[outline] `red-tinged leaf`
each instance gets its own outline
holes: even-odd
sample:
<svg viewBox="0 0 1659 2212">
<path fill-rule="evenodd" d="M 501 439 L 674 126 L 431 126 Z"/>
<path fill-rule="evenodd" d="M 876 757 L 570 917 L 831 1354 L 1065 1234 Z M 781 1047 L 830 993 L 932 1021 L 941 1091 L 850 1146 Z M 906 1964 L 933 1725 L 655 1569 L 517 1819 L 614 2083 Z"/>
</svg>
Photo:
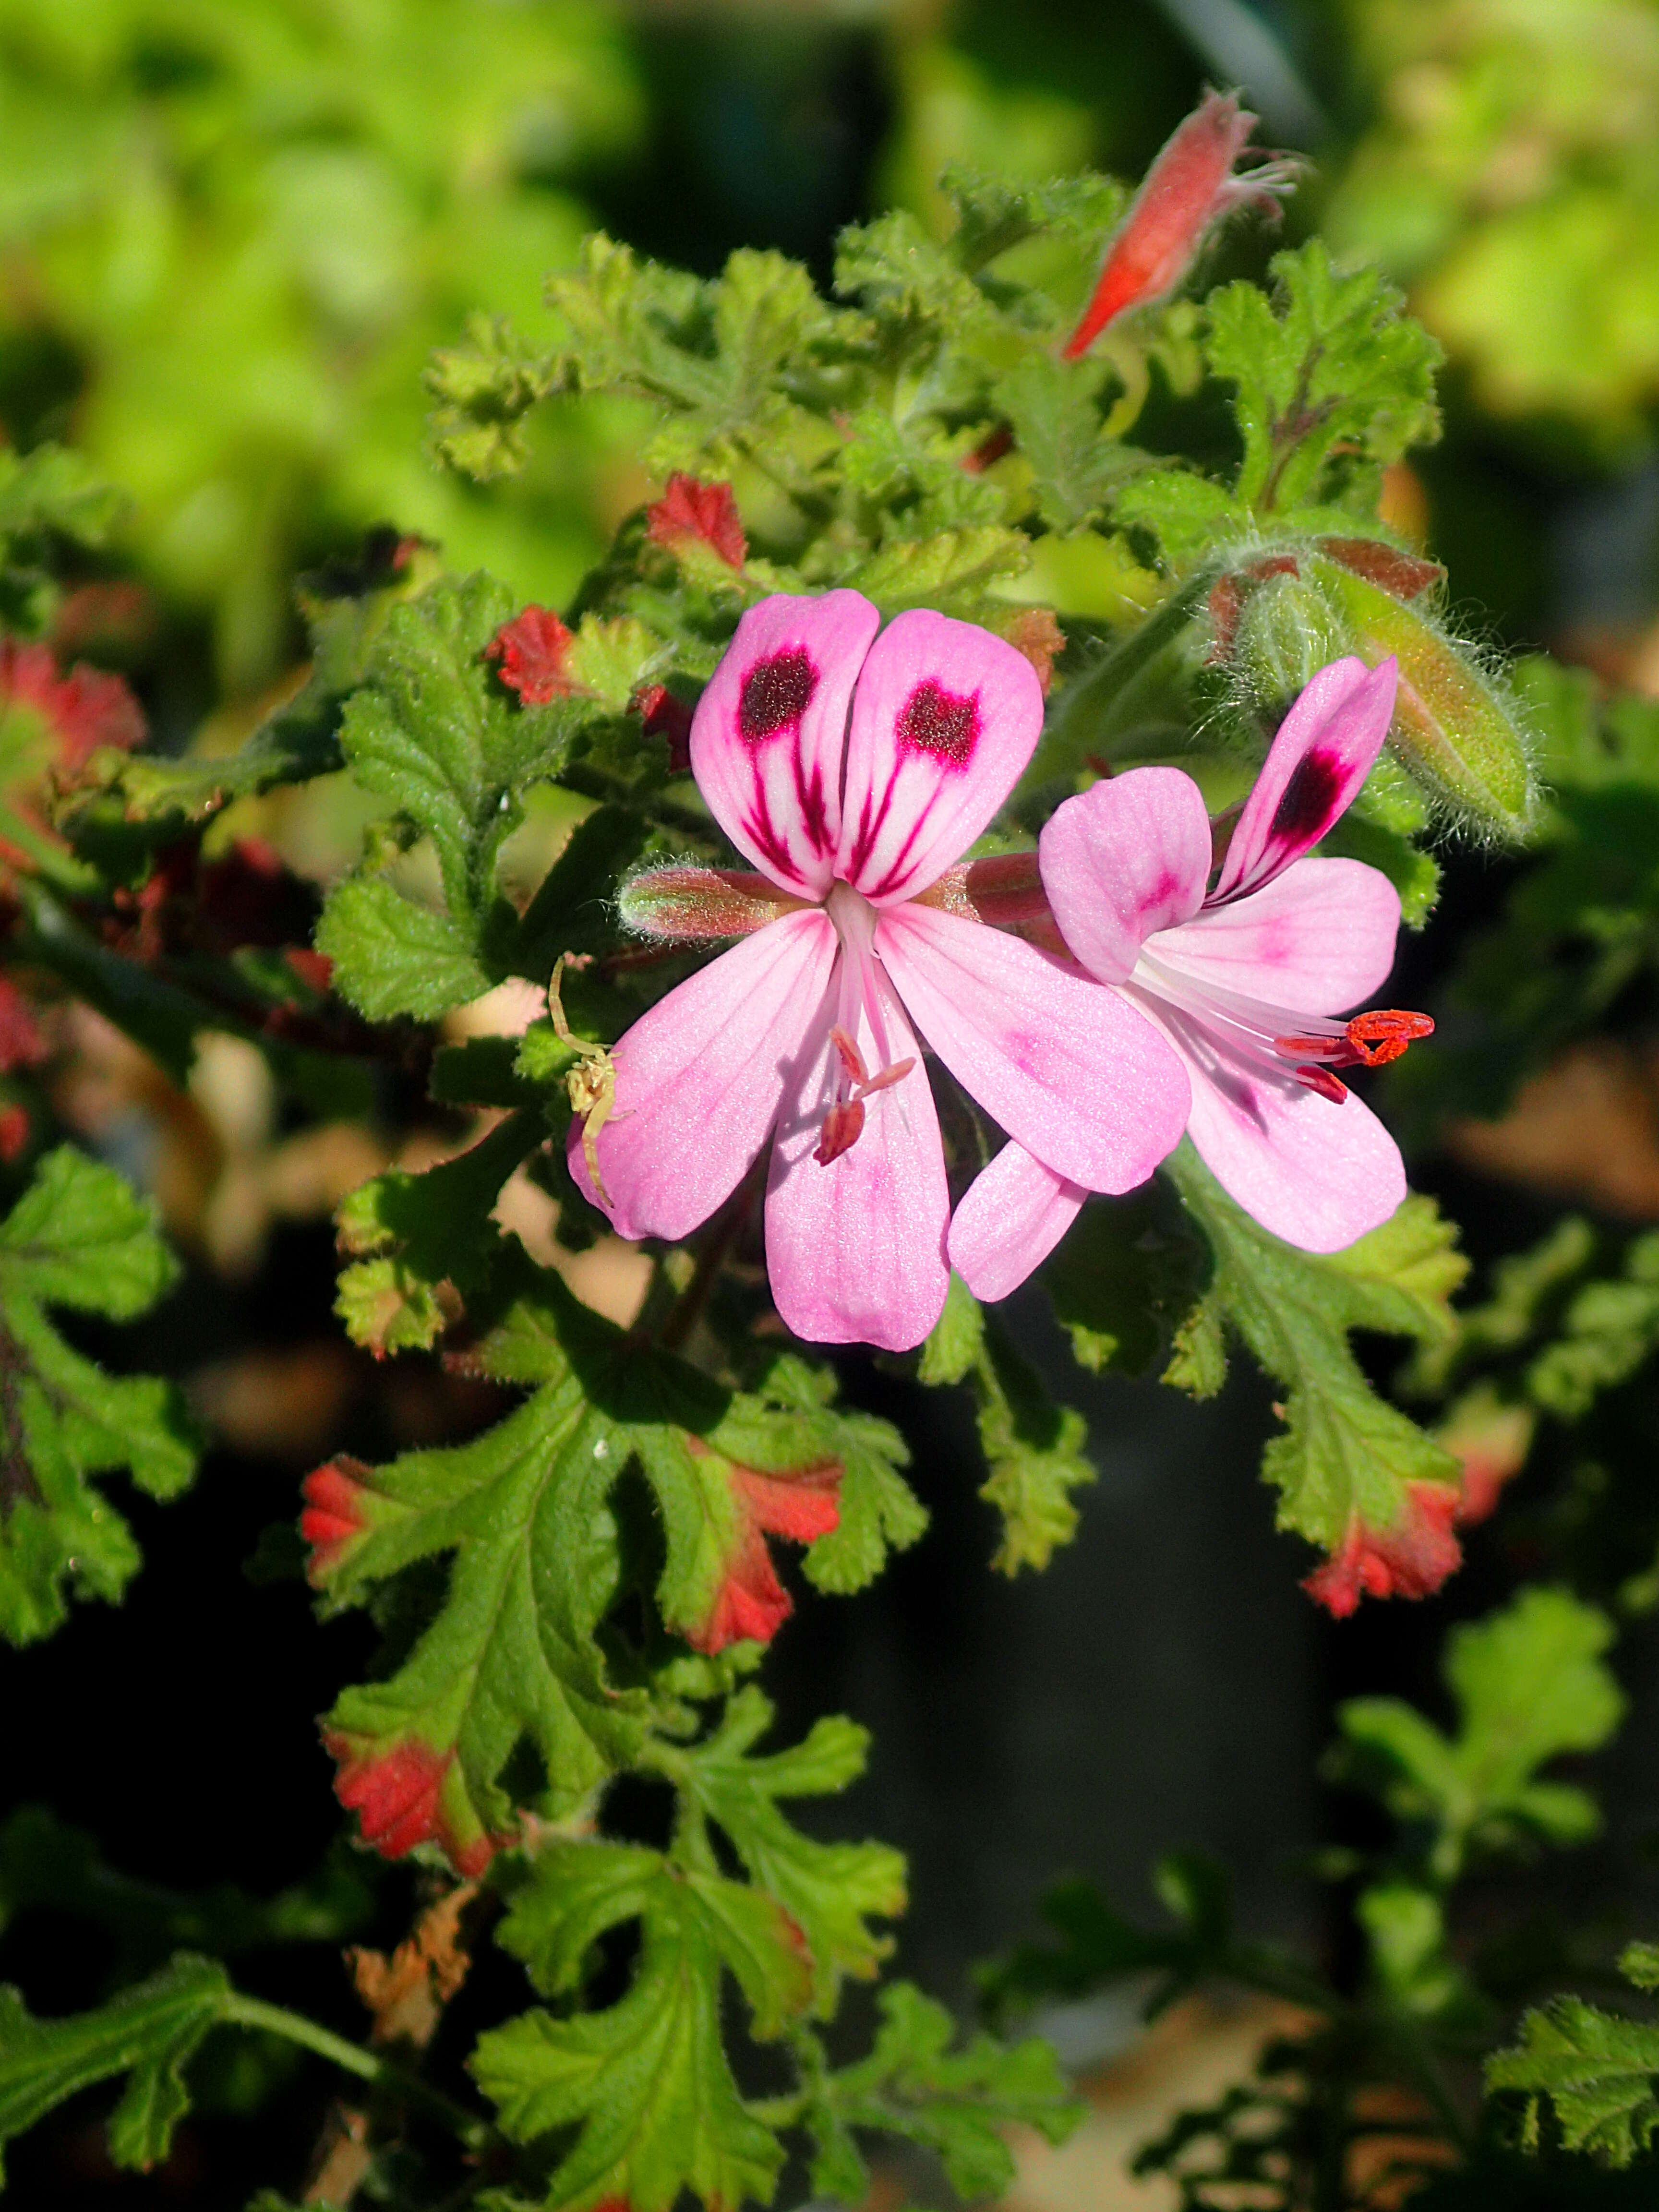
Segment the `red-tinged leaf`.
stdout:
<svg viewBox="0 0 1659 2212">
<path fill-rule="evenodd" d="M 1368 1528 L 1355 1516 L 1336 1553 L 1304 1581 L 1302 1587 L 1338 1620 L 1352 1616 L 1364 1596 L 1420 1598 L 1434 1594 L 1462 1563 L 1462 1551 L 1453 1525 L 1460 1516 L 1461 1494 L 1455 1488 L 1436 1483 L 1417 1482 L 1406 1485 L 1407 1504 L 1400 1520 L 1388 1530 Z"/>
<path fill-rule="evenodd" d="M 19 1067 L 37 1066 L 47 1057 L 49 1048 L 39 1027 L 33 1007 L 9 977 L 0 975 L 0 1073 Z"/>
<path fill-rule="evenodd" d="M 766 1538 L 769 1534 L 810 1543 L 838 1527 L 842 1464 L 833 1462 L 787 1474 L 766 1474 L 734 1463 L 730 1466 L 730 1490 L 736 1513 L 732 1540 L 706 1620 L 689 1626 L 685 1633 L 694 1647 L 712 1654 L 740 1639 L 769 1642 L 793 1610 L 793 1601 L 778 1578 Z M 694 1438 L 689 1446 L 696 1457 L 714 1457 Z"/>
<path fill-rule="evenodd" d="M 730 483 L 705 483 L 678 471 L 670 477 L 665 495 L 647 509 L 647 536 L 672 550 L 677 550 L 689 539 L 701 542 L 732 569 L 741 570 L 747 558 L 747 544 Z"/>
<path fill-rule="evenodd" d="M 122 678 L 78 663 L 67 675 L 60 675 L 50 647 L 0 639 L 0 705 L 31 709 L 46 725 L 52 738 L 53 765 L 71 774 L 78 770 L 100 745 L 129 750 L 143 739 L 146 722 L 137 702 Z"/>
<path fill-rule="evenodd" d="M 566 673 L 565 662 L 574 635 L 553 611 L 531 605 L 497 631 L 484 651 L 486 659 L 497 664 L 501 683 L 516 694 L 526 706 L 544 705 L 580 689 Z"/>
<path fill-rule="evenodd" d="M 1489 1387 L 1481 1387 L 1456 1402 L 1435 1439 L 1459 1462 L 1462 1470 L 1462 1494 L 1456 1518 L 1461 1526 L 1473 1526 L 1488 1518 L 1496 1507 L 1504 1486 L 1519 1473 L 1528 1456 L 1536 1425 L 1536 1414 L 1528 1406 L 1504 1404 Z"/>
<path fill-rule="evenodd" d="M 374 1493 L 366 1482 L 373 1470 L 343 1454 L 308 1474 L 301 1487 L 307 1504 L 300 1518 L 300 1534 L 311 1550 L 306 1572 L 313 1587 L 322 1587 L 347 1555 L 351 1547 L 371 1529 Z"/>
<path fill-rule="evenodd" d="M 483 1872 L 497 1850 L 513 1838 L 486 1834 L 474 1815 L 452 1749 L 441 1752 L 415 1738 L 370 1743 L 339 1730 L 324 1735 L 325 1747 L 339 1765 L 335 1790 L 343 1808 L 357 1813 L 362 1841 L 388 1859 L 401 1857 L 424 1842 L 440 1844 L 462 1875 L 473 1878 Z"/>
<path fill-rule="evenodd" d="M 690 741 L 693 711 L 665 685 L 655 684 L 641 687 L 632 703 L 640 714 L 647 734 L 665 736 L 668 745 L 670 774 L 686 773 L 690 766 Z"/>
</svg>

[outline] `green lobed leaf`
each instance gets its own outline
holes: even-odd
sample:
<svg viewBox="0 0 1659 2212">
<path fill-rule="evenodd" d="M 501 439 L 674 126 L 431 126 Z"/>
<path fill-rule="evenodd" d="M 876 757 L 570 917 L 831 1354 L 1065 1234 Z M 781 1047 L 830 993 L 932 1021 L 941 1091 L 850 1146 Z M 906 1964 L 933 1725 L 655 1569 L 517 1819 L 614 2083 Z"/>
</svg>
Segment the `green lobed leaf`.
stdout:
<svg viewBox="0 0 1659 2212">
<path fill-rule="evenodd" d="M 1023 1567 L 1042 1570 L 1056 1547 L 1071 1540 L 1079 1520 L 1071 1492 L 1096 1481 L 1096 1471 L 1085 1455 L 1086 1425 L 1076 1410 L 1051 1401 L 1035 1371 L 999 1325 L 987 1317 L 982 1348 L 974 1372 L 980 1443 L 990 1472 L 979 1494 L 995 1507 L 1002 1517 L 1002 1540 L 991 1564 L 1011 1577 Z"/>
<path fill-rule="evenodd" d="M 610 2009 L 561 2019 L 534 2010 L 481 2036 L 470 2065 L 483 2090 L 498 2106 L 501 2128 L 516 2141 L 532 2142 L 572 2126 L 580 2130 L 551 2178 L 547 2202 L 574 2210 L 605 2202 L 625 2201 L 635 2212 L 668 2212 L 686 2188 L 711 2207 L 771 2201 L 784 2154 L 775 2134 L 745 2112 L 722 2047 L 718 2009 L 721 1955 L 717 1922 L 684 1883 L 663 1878 L 650 1896 L 640 1962 L 627 1996 Z"/>
<path fill-rule="evenodd" d="M 167 2157 L 173 2129 L 189 2106 L 181 2070 L 222 2013 L 231 1990 L 222 1967 L 215 1961 L 181 1952 L 161 1971 L 94 2011 L 45 2021 L 31 2016 L 15 1987 L 0 1987 L 0 2145 L 23 2133 L 54 2107 L 82 2089 L 121 2074 L 131 2077 L 109 2124 L 109 2153 L 117 2166 L 145 2171 Z"/>
<path fill-rule="evenodd" d="M 1626 1702 L 1603 1657 L 1614 1635 L 1607 1616 L 1562 1591 L 1534 1586 L 1495 1615 L 1455 1630 L 1449 1640 L 1443 1670 L 1459 1711 L 1458 1732 L 1449 1738 L 1415 1709 L 1395 1698 L 1370 1698 L 1347 1701 L 1338 1712 L 1350 1773 L 1371 1783 L 1397 1819 L 1431 1822 L 1436 1833 L 1430 1860 L 1441 1881 L 1455 1878 L 1471 1848 L 1504 1848 L 1534 1836 L 1563 1846 L 1586 1841 L 1600 1826 L 1594 1799 L 1575 1786 L 1540 1779 L 1540 1770 L 1563 1753 L 1595 1750 L 1615 1732 Z"/>
<path fill-rule="evenodd" d="M 658 1928 L 672 1936 L 688 1924 L 739 1984 L 750 2003 L 755 2034 L 774 2039 L 808 2006 L 812 1987 L 810 1964 L 796 1927 L 779 1904 L 759 1889 L 638 1846 L 593 1841 L 551 1844 L 537 1853 L 498 1932 L 498 1941 L 526 1966 L 538 1990 L 556 1997 L 580 1988 L 594 1942 L 608 1929 L 624 1922 L 641 1921 L 647 1944 Z"/>
<path fill-rule="evenodd" d="M 498 1123 L 475 1146 L 421 1174 L 392 1169 L 348 1195 L 337 1211 L 340 1244 L 344 1252 L 367 1255 L 342 1270 L 336 1308 L 353 1340 L 380 1353 L 429 1348 L 449 1319 L 441 1292 L 448 1284 L 462 1293 L 483 1286 L 500 1239 L 490 1213 L 507 1180 L 540 1138 L 540 1118 L 532 1109 L 523 1109 Z"/>
<path fill-rule="evenodd" d="M 818 2147 L 813 2171 L 814 2187 L 859 2202 L 869 2180 L 852 2140 L 855 2130 L 896 2134 L 937 2154 L 957 2195 L 970 2199 L 1000 2194 L 1014 2178 L 1013 2158 L 1002 2133 L 1012 2123 L 1036 2128 L 1050 2143 L 1062 2142 L 1081 2118 L 1084 2108 L 1071 2096 L 1052 2048 L 1037 2038 L 1007 2046 L 982 2033 L 954 2051 L 955 2025 L 949 2013 L 908 1983 L 897 1983 L 880 1994 L 881 2024 L 869 2057 L 815 2081 L 806 2118 Z"/>
<path fill-rule="evenodd" d="M 46 1156 L 0 1229 L 0 1632 L 18 1644 L 50 1634 L 65 1618 L 65 1583 L 78 1595 L 118 1600 L 140 1560 L 127 1522 L 90 1485 L 89 1477 L 124 1468 L 149 1495 L 171 1498 L 189 1483 L 197 1463 L 194 1433 L 176 1386 L 151 1376 L 111 1377 L 66 1345 L 46 1316 L 48 1304 L 126 1320 L 148 1309 L 173 1280 L 178 1266 L 155 1231 L 155 1212 L 115 1171 L 64 1146 Z"/>
<path fill-rule="evenodd" d="M 1547 2101 L 1555 2112 L 1565 2147 L 1615 2167 L 1627 2166 L 1659 2135 L 1659 2100 L 1654 2090 L 1659 2074 L 1659 2025 L 1617 2017 L 1571 1996 L 1560 1996 L 1544 2009 L 1528 2012 L 1521 2024 L 1521 2044 L 1491 2056 L 1485 2065 L 1487 2090 L 1518 2092 L 1527 2099 L 1523 2142 L 1534 2149 L 1539 2141 L 1540 2108 Z"/>
<path fill-rule="evenodd" d="M 898 1916 L 905 1904 L 905 1863 L 897 1852 L 878 1844 L 818 1843 L 795 1830 L 779 1808 L 781 1801 L 838 1792 L 863 1772 L 868 1732 L 842 1717 L 820 1719 L 802 1743 L 781 1752 L 755 1755 L 751 1748 L 770 1725 L 773 1707 L 751 1686 L 736 1694 L 714 1734 L 686 1753 L 679 1782 L 687 1802 L 723 1832 L 756 1887 L 775 1900 L 799 1929 L 811 1965 L 813 2010 L 826 2019 L 836 2010 L 842 1978 L 873 1978 L 892 1939 L 875 1935 L 866 1922 Z"/>
<path fill-rule="evenodd" d="M 349 1802 L 362 1805 L 367 1830 L 397 1827 L 389 1808 L 408 1775 L 423 1778 L 422 1835 L 437 1838 L 465 1868 L 482 1864 L 510 1826 L 514 1803 L 501 1778 L 521 1739 L 532 1745 L 547 1778 L 537 1804 L 564 1814 L 641 1747 L 649 1714 L 646 1692 L 614 1682 L 598 1631 L 623 1577 L 623 1537 L 612 1492 L 630 1465 L 639 1467 L 659 1517 L 662 1550 L 655 1595 L 665 1622 L 715 1650 L 747 1619 L 741 1607 L 718 1609 L 728 1582 L 769 1597 L 763 1528 L 804 1534 L 799 1524 L 756 1516 L 751 1492 L 732 1479 L 735 1467 L 762 1477 L 768 1506 L 800 1489 L 821 1501 L 812 1478 L 835 1461 L 856 1528 L 825 1578 L 846 1582 L 878 1559 L 881 1543 L 916 1533 L 891 1456 L 901 1448 L 884 1424 L 839 1414 L 788 1368 L 757 1394 L 731 1394 L 672 1356 L 652 1350 L 578 1303 L 560 1279 L 506 1248 L 494 1271 L 473 1358 L 483 1373 L 533 1394 L 498 1426 L 465 1446 L 409 1453 L 380 1469 L 352 1467 L 342 1475 L 350 1530 L 317 1548 L 312 1574 L 332 1607 L 365 1602 L 373 1589 L 419 1561 L 453 1553 L 447 1597 L 390 1680 L 345 1691 L 324 1723 Z M 766 1633 L 789 1608 L 774 1581 L 777 1606 Z"/>
<path fill-rule="evenodd" d="M 1285 1388 L 1285 1431 L 1267 1448 L 1262 1473 L 1280 1492 L 1278 1523 L 1334 1552 L 1353 1524 L 1382 1531 L 1397 1526 L 1408 1511 L 1407 1484 L 1456 1482 L 1458 1462 L 1369 1386 L 1347 1341 L 1352 1328 L 1383 1331 L 1433 1343 L 1449 1338 L 1455 1326 L 1447 1300 L 1467 1268 L 1454 1246 L 1455 1232 L 1425 1198 L 1410 1196 L 1389 1221 L 1343 1251 L 1320 1257 L 1294 1249 L 1263 1230 L 1223 1192 L 1186 1141 L 1165 1165 L 1191 1215 L 1212 1245 L 1216 1266 L 1210 1286 L 1180 1331 L 1166 1379 L 1201 1396 L 1220 1387 L 1227 1334 L 1237 1333 L 1268 1374 Z"/>
<path fill-rule="evenodd" d="M 1275 254 L 1270 264 L 1273 299 L 1249 283 L 1232 283 L 1210 296 L 1206 359 L 1213 374 L 1237 385 L 1234 410 L 1245 448 L 1235 491 L 1255 513 L 1285 512 L 1330 499 L 1358 462 L 1387 463 L 1437 435 L 1439 417 L 1433 399 L 1434 373 L 1443 355 L 1422 325 L 1402 314 L 1402 297 L 1372 268 L 1341 272 L 1334 269 L 1322 240 Z"/>
<path fill-rule="evenodd" d="M 429 839 L 441 879 L 445 908 L 439 913 L 407 896 L 384 874 L 360 872 L 330 894 L 316 942 L 335 963 L 335 987 L 373 1019 L 404 1012 L 428 1019 L 487 989 L 501 973 L 483 948 L 502 927 L 495 871 L 503 842 L 520 820 L 524 791 L 558 772 L 583 721 L 611 700 L 604 695 L 620 683 L 608 626 L 585 623 L 580 641 L 594 665 L 579 693 L 538 707 L 519 707 L 493 679 L 484 658 L 486 647 L 515 611 L 507 587 L 483 574 L 441 580 L 390 611 L 346 704 L 340 728 L 341 753 L 360 786 L 386 804 L 394 831 Z"/>
</svg>

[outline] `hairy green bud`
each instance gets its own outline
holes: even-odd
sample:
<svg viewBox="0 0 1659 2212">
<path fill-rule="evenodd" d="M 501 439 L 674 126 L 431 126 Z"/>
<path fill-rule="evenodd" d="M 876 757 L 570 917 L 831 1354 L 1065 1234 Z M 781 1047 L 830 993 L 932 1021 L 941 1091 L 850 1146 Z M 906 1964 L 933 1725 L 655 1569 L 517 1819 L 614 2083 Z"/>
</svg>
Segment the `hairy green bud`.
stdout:
<svg viewBox="0 0 1659 2212">
<path fill-rule="evenodd" d="M 1453 643 L 1420 605 L 1396 596 L 1371 578 L 1322 555 L 1312 554 L 1306 565 L 1345 617 L 1352 649 L 1372 665 L 1391 653 L 1400 661 L 1400 684 L 1389 744 L 1411 776 L 1450 811 L 1500 836 L 1515 839 L 1525 835 L 1534 811 L 1534 787 L 1527 751 L 1513 706 L 1468 649 Z"/>
<path fill-rule="evenodd" d="M 1374 666 L 1391 654 L 1400 664 L 1400 684 L 1389 746 L 1398 766 L 1430 799 L 1473 825 L 1511 839 L 1524 835 L 1534 811 L 1534 784 L 1523 738 L 1512 703 L 1468 649 L 1448 637 L 1433 605 L 1443 571 L 1378 539 L 1323 538 L 1257 550 L 1216 579 L 1208 598 L 1214 659 L 1232 665 L 1254 702 L 1278 708 L 1295 696 L 1320 665 L 1352 653 Z"/>
</svg>

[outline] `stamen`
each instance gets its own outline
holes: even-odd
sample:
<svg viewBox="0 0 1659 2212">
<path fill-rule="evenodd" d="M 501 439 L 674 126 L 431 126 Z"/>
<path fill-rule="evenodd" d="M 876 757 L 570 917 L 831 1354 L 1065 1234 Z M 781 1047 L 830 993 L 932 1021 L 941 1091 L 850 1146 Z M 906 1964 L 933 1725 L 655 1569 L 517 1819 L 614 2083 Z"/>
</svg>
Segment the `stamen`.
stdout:
<svg viewBox="0 0 1659 2212">
<path fill-rule="evenodd" d="M 819 1164 L 829 1164 L 853 1146 L 864 1129 L 866 1110 L 861 1102 L 855 1099 L 834 1103 L 826 1112 L 821 1130 L 820 1141 L 812 1157 Z"/>
<path fill-rule="evenodd" d="M 856 1097 L 862 1098 L 896 1084 L 917 1065 L 915 1058 L 911 1057 L 884 1068 L 875 1076 L 860 1083 L 855 1092 Z"/>
<path fill-rule="evenodd" d="M 1385 1065 L 1402 1056 L 1411 1043 L 1433 1034 L 1435 1024 L 1431 1018 L 1419 1012 L 1395 1010 L 1373 1009 L 1354 1017 L 1346 1025 L 1346 1036 L 1360 1061 L 1368 1066 Z"/>
<path fill-rule="evenodd" d="M 1339 1030 L 1334 1024 L 1328 1034 L 1279 1036 L 1273 1039 L 1274 1049 L 1287 1055 L 1316 1059 L 1337 1066 L 1386 1065 L 1402 1056 L 1412 1042 L 1434 1033 L 1433 1019 L 1419 1012 L 1375 1008 L 1357 1015 Z"/>
<path fill-rule="evenodd" d="M 1308 1065 L 1297 1066 L 1294 1072 L 1297 1079 L 1305 1086 L 1334 1103 L 1340 1104 L 1345 1102 L 1349 1094 L 1346 1086 L 1328 1068 Z"/>
<path fill-rule="evenodd" d="M 848 1075 L 856 1085 L 866 1084 L 869 1079 L 866 1067 L 855 1041 L 844 1028 L 838 1024 L 831 1028 L 830 1036 Z"/>
</svg>

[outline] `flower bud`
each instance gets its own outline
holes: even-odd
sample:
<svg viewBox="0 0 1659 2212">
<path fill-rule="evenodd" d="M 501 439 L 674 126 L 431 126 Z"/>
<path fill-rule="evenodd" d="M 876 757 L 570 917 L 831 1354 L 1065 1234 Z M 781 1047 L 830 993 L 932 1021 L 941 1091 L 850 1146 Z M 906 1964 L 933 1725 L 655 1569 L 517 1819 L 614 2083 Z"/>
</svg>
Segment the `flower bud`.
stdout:
<svg viewBox="0 0 1659 2212">
<path fill-rule="evenodd" d="M 1437 566 L 1379 540 L 1326 537 L 1255 551 L 1217 578 L 1209 596 L 1212 661 L 1233 666 L 1255 704 L 1274 708 L 1292 699 L 1319 667 L 1351 653 L 1374 667 L 1391 654 L 1399 661 L 1400 680 L 1389 746 L 1397 766 L 1427 798 L 1472 823 L 1510 838 L 1524 834 L 1533 812 L 1534 787 L 1523 738 L 1510 702 L 1467 649 L 1453 643 L 1436 622 L 1431 596 L 1444 574 Z"/>
<path fill-rule="evenodd" d="M 1319 669 L 1353 649 L 1345 633 L 1340 611 L 1315 581 L 1287 558 L 1280 568 L 1252 584 L 1241 602 L 1234 634 L 1233 653 L 1255 698 L 1279 712 L 1298 696 Z"/>
<path fill-rule="evenodd" d="M 1310 552 L 1305 568 L 1344 617 L 1349 649 L 1374 665 L 1392 653 L 1399 662 L 1400 679 L 1389 744 L 1411 777 L 1453 812 L 1504 836 L 1524 835 L 1534 812 L 1534 782 L 1522 736 L 1510 702 L 1466 649 L 1453 645 L 1419 604 L 1397 595 L 1375 578 L 1324 552 Z"/>
</svg>

